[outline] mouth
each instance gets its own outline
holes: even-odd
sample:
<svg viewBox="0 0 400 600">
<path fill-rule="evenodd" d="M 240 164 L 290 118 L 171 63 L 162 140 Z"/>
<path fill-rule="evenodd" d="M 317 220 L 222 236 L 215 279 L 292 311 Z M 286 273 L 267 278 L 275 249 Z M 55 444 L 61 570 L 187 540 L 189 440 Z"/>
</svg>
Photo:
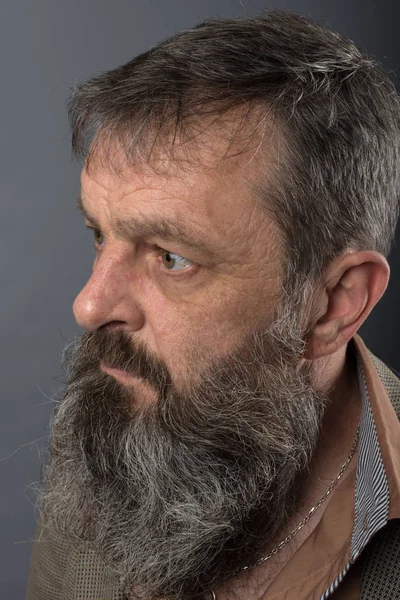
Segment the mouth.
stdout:
<svg viewBox="0 0 400 600">
<path fill-rule="evenodd" d="M 113 368 L 107 366 L 103 363 L 101 363 L 100 366 L 101 371 L 111 376 L 119 382 L 123 384 L 133 386 L 143 382 L 143 379 L 131 375 L 125 371 L 119 369 Z"/>
</svg>

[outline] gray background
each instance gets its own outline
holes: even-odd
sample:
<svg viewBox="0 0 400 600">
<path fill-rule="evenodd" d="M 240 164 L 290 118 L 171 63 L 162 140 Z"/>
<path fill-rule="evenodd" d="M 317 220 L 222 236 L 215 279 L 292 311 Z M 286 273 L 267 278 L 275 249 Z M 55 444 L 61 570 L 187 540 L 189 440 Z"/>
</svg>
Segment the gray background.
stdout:
<svg viewBox="0 0 400 600">
<path fill-rule="evenodd" d="M 45 443 L 52 396 L 61 384 L 60 354 L 68 339 L 80 332 L 73 319 L 71 307 L 74 298 L 88 277 L 92 260 L 91 241 L 75 211 L 74 201 L 78 191 L 79 168 L 71 159 L 65 104 L 69 87 L 73 82 L 118 65 L 162 39 L 207 17 L 252 15 L 267 7 L 289 8 L 307 16 L 324 20 L 379 58 L 395 79 L 400 62 L 400 48 L 394 2 L 389 1 L 285 1 L 269 3 L 253 0 L 22 0 L 2 0 L 0 8 L 0 117 L 1 121 L 0 182 L 2 216 L 0 220 L 1 310 L 1 343 L 2 417 L 0 427 L 0 471 L 1 483 L 0 506 L 1 539 L 0 558 L 0 598 L 6 600 L 23 599 L 35 522 L 30 485 L 40 478 L 40 450 Z M 400 370 L 400 325 L 396 310 L 400 299 L 399 247 L 391 253 L 392 277 L 388 291 L 361 332 L 371 350 Z"/>
</svg>

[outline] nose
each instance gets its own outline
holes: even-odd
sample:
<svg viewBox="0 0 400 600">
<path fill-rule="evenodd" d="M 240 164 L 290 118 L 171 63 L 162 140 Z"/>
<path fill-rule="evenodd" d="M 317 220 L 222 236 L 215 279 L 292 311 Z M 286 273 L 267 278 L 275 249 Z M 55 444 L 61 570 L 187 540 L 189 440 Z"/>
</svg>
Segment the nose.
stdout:
<svg viewBox="0 0 400 600">
<path fill-rule="evenodd" d="M 140 279 L 134 272 L 131 264 L 128 273 L 123 258 L 113 257 L 115 258 L 102 259 L 94 266 L 92 275 L 73 303 L 73 311 L 75 319 L 79 326 L 88 331 L 94 331 L 111 322 L 118 322 L 127 325 L 129 329 L 136 331 L 142 328 L 144 323 L 144 313 L 138 302 L 137 293 L 140 283 Z"/>
</svg>

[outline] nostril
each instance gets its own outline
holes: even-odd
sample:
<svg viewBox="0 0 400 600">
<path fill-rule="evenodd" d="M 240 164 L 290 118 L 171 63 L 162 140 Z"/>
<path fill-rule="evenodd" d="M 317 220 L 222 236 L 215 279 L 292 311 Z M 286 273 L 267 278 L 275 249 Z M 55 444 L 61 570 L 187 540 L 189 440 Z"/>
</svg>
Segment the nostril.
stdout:
<svg viewBox="0 0 400 600">
<path fill-rule="evenodd" d="M 99 329 L 100 330 L 114 331 L 118 329 L 122 329 L 122 327 L 127 324 L 126 323 L 122 321 L 111 321 L 111 322 L 103 324 Z"/>
</svg>

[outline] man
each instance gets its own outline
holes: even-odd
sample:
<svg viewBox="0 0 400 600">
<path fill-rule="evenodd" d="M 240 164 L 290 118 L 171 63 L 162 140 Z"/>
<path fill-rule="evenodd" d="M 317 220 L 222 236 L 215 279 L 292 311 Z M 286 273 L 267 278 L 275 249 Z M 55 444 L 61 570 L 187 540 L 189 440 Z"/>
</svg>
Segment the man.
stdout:
<svg viewBox="0 0 400 600">
<path fill-rule="evenodd" d="M 356 332 L 386 290 L 389 277 L 388 257 L 399 209 L 400 106 L 394 88 L 380 67 L 359 52 L 351 42 L 300 17 L 277 11 L 255 19 L 210 21 L 166 41 L 125 65 L 76 87 L 70 105 L 74 151 L 83 161 L 79 207 L 93 233 L 96 253 L 92 275 L 74 303 L 75 318 L 86 332 L 66 349 L 64 360 L 70 378 L 53 414 L 50 446 L 39 502 L 41 514 L 28 591 L 28 600 L 137 598 L 152 599 L 358 599 L 366 582 L 364 566 L 377 539 L 400 517 L 400 426 L 391 403 L 400 398 L 400 383 L 394 374 L 368 351 Z"/>
</svg>

